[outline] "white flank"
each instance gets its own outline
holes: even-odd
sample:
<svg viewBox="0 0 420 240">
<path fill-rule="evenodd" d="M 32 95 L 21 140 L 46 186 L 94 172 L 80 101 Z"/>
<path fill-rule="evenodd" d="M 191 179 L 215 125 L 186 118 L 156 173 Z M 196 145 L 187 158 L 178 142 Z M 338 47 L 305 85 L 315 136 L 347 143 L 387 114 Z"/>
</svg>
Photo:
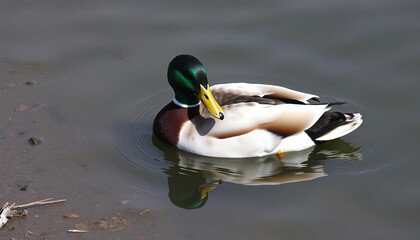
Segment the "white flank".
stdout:
<svg viewBox="0 0 420 240">
<path fill-rule="evenodd" d="M 279 146 L 279 150 L 283 152 L 299 151 L 310 147 L 315 145 L 315 144 L 309 136 L 304 132 L 301 132 L 294 135 L 284 138 Z"/>
<path fill-rule="evenodd" d="M 241 158 L 263 156 L 276 153 L 276 149 L 277 149 L 282 140 L 280 136 L 262 129 L 257 129 L 248 133 L 230 138 L 220 139 L 206 135 L 202 136 L 196 131 L 194 125 L 190 122 L 186 122 L 182 128 L 179 135 L 180 137 L 177 146 L 179 149 L 205 156 L 216 157 Z"/>
</svg>

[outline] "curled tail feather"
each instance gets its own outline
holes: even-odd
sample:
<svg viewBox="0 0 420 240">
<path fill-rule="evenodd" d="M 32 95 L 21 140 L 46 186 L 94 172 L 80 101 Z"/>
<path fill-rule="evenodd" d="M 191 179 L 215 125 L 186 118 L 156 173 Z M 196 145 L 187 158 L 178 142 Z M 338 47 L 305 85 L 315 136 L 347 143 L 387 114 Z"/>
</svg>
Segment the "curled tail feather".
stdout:
<svg viewBox="0 0 420 240">
<path fill-rule="evenodd" d="M 329 112 L 325 112 L 317 122 L 310 128 L 305 131 L 308 135 L 314 142 L 325 141 L 335 139 L 343 136 L 351 132 L 360 126 L 363 122 L 361 113 L 351 113 Z"/>
</svg>

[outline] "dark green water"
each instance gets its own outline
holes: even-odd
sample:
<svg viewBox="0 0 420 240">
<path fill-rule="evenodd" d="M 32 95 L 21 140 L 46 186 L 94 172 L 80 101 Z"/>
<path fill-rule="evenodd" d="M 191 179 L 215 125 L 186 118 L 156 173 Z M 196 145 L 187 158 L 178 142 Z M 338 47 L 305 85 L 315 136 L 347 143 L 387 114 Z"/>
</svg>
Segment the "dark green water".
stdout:
<svg viewBox="0 0 420 240">
<path fill-rule="evenodd" d="M 0 232 L 0 239 L 16 238 L 21 240 L 27 230 L 39 234 L 32 239 L 352 239 L 418 239 L 420 219 L 419 161 L 417 150 L 419 125 L 420 4 L 416 1 L 261 1 L 257 2 L 137 1 L 0 1 L 0 191 L 0 205 L 7 201 L 23 203 L 51 197 L 68 199 L 66 204 L 32 209 L 26 218 L 13 218 Z M 152 137 L 152 123 L 155 115 L 173 96 L 166 79 L 167 64 L 175 56 L 184 53 L 193 54 L 205 64 L 210 83 L 243 82 L 275 84 L 319 95 L 327 101 L 346 101 L 346 105 L 335 107 L 339 111 L 362 112 L 364 124 L 352 134 L 297 154 L 288 154 L 281 161 L 275 156 L 256 159 L 216 159 L 194 156 L 163 146 Z M 77 223 L 91 223 L 104 216 L 119 216 L 127 221 L 124 229 L 112 233 L 91 227 L 89 233 L 76 235 L 65 233 Z M 196 188 L 215 186 L 204 200 L 197 197 Z M 42 144 L 32 147 L 26 141 L 33 136 L 42 138 Z M 62 215 L 71 212 L 79 214 L 80 219 L 63 219 Z M 28 185 L 27 190 L 21 191 L 19 186 Z M 219 178 L 223 184 L 212 185 Z M 140 214 L 146 209 L 153 214 Z"/>
</svg>

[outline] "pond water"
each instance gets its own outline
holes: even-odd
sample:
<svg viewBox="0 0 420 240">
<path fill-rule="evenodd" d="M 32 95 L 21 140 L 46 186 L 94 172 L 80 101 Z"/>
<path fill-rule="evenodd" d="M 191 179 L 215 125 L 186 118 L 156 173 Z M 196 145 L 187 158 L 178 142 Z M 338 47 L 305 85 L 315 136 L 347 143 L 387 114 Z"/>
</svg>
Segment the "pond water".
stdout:
<svg viewBox="0 0 420 240">
<path fill-rule="evenodd" d="M 67 199 L 66 204 L 30 209 L 29 215 L 23 218 L 13 218 L 0 232 L 0 239 L 22 238 L 27 231 L 35 232 L 34 239 L 280 239 L 418 239 L 420 232 L 420 180 L 417 147 L 420 131 L 419 117 L 420 61 L 420 5 L 418 1 L 274 1 L 244 2 L 234 1 L 182 2 L 158 1 L 7 1 L 0 1 L 0 144 L 0 204 L 8 202 L 26 203 L 50 197 Z M 174 97 L 166 79 L 167 65 L 172 58 L 183 53 L 192 54 L 201 60 L 206 68 L 210 84 L 240 82 L 275 84 L 318 95 L 325 101 L 344 101 L 348 104 L 334 107 L 339 111 L 363 113 L 364 122 L 360 128 L 346 136 L 298 153 L 247 159 L 218 159 L 195 156 L 163 145 L 152 136 L 152 124 L 156 113 Z M 98 219 L 115 216 L 122 219 L 123 227 L 97 228 Z M 75 235 L 65 232 L 81 225 L 88 225 L 89 233 Z M 203 200 L 197 193 L 198 187 L 214 187 Z M 41 138 L 42 144 L 35 146 L 27 144 L 30 137 Z M 63 219 L 65 213 L 78 213 L 80 219 Z"/>
</svg>

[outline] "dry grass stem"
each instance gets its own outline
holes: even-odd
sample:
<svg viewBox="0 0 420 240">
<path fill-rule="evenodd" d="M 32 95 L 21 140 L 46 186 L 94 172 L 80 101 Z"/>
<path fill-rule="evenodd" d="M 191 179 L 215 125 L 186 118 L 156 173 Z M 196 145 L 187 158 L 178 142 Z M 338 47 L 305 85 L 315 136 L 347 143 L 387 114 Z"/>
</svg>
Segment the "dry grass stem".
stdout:
<svg viewBox="0 0 420 240">
<path fill-rule="evenodd" d="M 70 229 L 66 231 L 69 233 L 87 233 L 88 231 L 89 230 L 84 230 L 74 229 Z"/>
</svg>

